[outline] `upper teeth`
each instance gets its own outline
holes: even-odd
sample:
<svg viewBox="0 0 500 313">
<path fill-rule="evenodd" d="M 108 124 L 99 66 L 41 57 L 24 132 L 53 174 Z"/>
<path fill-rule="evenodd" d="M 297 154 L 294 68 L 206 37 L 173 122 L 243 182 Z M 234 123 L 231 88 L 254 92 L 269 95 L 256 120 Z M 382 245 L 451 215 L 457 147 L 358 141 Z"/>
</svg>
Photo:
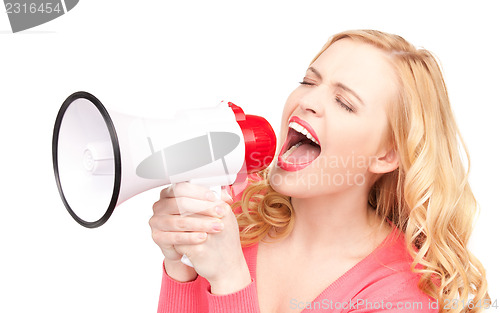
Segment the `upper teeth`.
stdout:
<svg viewBox="0 0 500 313">
<path fill-rule="evenodd" d="M 318 145 L 319 145 L 319 143 L 309 132 L 309 131 L 302 126 L 295 122 L 290 122 L 289 124 L 289 128 L 291 128 L 304 135 L 313 142 Z"/>
</svg>

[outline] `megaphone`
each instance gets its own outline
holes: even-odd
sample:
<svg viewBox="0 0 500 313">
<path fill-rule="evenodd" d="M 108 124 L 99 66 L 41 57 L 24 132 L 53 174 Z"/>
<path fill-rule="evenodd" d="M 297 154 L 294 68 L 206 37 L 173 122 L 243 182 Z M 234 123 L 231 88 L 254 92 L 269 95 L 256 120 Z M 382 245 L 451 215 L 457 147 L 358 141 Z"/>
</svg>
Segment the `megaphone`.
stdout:
<svg viewBox="0 0 500 313">
<path fill-rule="evenodd" d="M 276 147 L 276 136 L 270 124 L 260 116 L 246 115 L 241 108 L 231 102 L 222 102 L 215 107 L 180 111 L 169 119 L 156 119 L 131 116 L 107 110 L 97 98 L 88 92 L 81 91 L 72 94 L 62 104 L 55 122 L 52 145 L 53 165 L 57 186 L 64 205 L 73 218 L 81 225 L 90 228 L 99 227 L 105 223 L 119 204 L 144 191 L 160 186 L 186 181 L 213 187 L 231 185 L 246 174 L 264 169 L 272 162 Z"/>
</svg>

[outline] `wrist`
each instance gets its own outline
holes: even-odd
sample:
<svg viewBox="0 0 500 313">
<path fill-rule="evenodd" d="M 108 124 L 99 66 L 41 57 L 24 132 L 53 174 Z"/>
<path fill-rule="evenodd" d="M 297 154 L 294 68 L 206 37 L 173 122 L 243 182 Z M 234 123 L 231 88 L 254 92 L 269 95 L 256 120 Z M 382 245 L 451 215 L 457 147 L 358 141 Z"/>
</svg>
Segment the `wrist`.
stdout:
<svg viewBox="0 0 500 313">
<path fill-rule="evenodd" d="M 248 286 L 251 282 L 251 276 L 246 261 L 242 265 L 229 272 L 227 272 L 223 275 L 216 279 L 210 281 L 211 289 L 211 293 L 215 295 L 224 295 L 234 293 L 239 291 L 243 289 Z"/>
<path fill-rule="evenodd" d="M 180 261 L 170 261 L 166 259 L 164 261 L 164 266 L 166 274 L 173 279 L 179 282 L 187 282 L 194 281 L 198 275 L 196 271 L 191 267 L 184 264 Z"/>
</svg>

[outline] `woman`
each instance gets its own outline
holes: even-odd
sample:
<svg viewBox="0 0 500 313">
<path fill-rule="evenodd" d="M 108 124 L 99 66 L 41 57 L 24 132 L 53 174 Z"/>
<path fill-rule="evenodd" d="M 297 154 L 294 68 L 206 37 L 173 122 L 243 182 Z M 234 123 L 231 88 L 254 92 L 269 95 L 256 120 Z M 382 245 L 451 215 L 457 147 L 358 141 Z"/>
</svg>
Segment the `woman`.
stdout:
<svg viewBox="0 0 500 313">
<path fill-rule="evenodd" d="M 439 65 L 428 51 L 416 48 L 398 36 L 370 30 L 344 32 L 333 36 L 311 63 L 301 84 L 291 93 L 284 107 L 280 137 L 281 149 L 276 162 L 250 182 L 239 201 L 233 203 L 236 215 L 225 202 L 218 200 L 205 188 L 189 184 L 178 184 L 162 191 L 150 223 L 154 239 L 165 255 L 163 280 L 158 312 L 390 312 L 479 312 L 489 303 L 483 265 L 466 249 L 477 205 L 459 154 L 459 143 L 463 143 L 452 113 Z M 184 253 L 189 257 L 195 268 L 187 267 L 179 260 Z M 188 216 L 179 216 L 180 210 L 193 213 Z"/>
</svg>

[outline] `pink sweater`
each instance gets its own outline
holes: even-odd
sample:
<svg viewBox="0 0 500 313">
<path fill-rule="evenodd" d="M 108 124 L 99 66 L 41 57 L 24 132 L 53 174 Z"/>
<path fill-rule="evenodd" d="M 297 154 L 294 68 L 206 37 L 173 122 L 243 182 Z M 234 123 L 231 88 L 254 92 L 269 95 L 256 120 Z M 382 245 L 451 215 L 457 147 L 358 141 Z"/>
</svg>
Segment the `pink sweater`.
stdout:
<svg viewBox="0 0 500 313">
<path fill-rule="evenodd" d="M 394 228 L 384 241 L 371 253 L 320 293 L 312 302 L 303 302 L 299 299 L 290 299 L 288 306 L 296 312 L 364 312 L 393 312 L 418 313 L 438 312 L 436 302 L 417 288 L 418 275 L 410 271 L 411 258 L 406 249 L 404 238 L 398 229 Z M 258 248 L 258 243 L 242 249 L 251 275 L 252 281 L 247 287 L 235 293 L 226 295 L 214 295 L 210 293 L 210 284 L 205 278 L 198 276 L 194 281 L 182 283 L 174 280 L 167 275 L 164 269 L 158 311 L 160 313 L 237 313 L 253 313 L 260 312 L 257 294 L 256 275 L 256 263 Z"/>
</svg>

